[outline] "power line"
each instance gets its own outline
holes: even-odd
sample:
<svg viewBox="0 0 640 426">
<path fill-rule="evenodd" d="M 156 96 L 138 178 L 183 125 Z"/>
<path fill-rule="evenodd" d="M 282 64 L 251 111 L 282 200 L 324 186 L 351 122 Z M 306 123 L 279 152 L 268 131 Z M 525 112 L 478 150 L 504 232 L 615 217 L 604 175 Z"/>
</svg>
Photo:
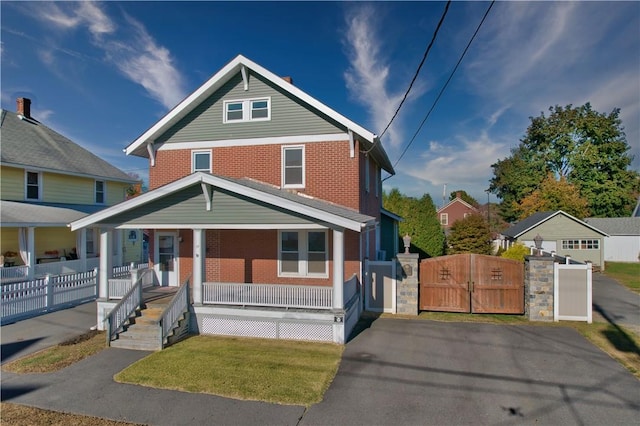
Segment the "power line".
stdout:
<svg viewBox="0 0 640 426">
<path fill-rule="evenodd" d="M 415 139 L 431 113 L 434 109 L 449 83 L 452 79 L 455 73 L 466 54 L 470 46 L 475 38 L 488 15 L 496 0 L 493 0 L 490 4 L 478 26 L 459 59 L 446 82 L 439 93 L 434 102 L 415 133 L 403 151 L 398 159 L 393 166 L 395 168 Z"/>
<path fill-rule="evenodd" d="M 416 80 L 423 65 L 424 64 L 433 45 L 440 29 L 448 12 L 449 7 L 452 1 L 453 0 L 449 0 L 446 5 L 442 15 L 432 36 L 432 38 L 423 55 L 423 57 L 403 97 L 394 114 L 391 119 L 382 132 L 379 136 L 378 140 L 384 135 L 398 114 L 401 108 L 408 96 Z M 366 153 L 370 152 L 376 146 L 376 141 L 373 141 L 372 147 L 367 150 L 362 152 Z"/>
</svg>

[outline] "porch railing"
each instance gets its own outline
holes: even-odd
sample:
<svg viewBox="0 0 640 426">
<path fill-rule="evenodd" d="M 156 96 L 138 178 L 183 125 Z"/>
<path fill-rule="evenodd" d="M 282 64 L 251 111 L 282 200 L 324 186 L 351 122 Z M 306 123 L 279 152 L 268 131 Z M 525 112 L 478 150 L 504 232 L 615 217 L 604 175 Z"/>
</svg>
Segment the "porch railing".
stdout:
<svg viewBox="0 0 640 426">
<path fill-rule="evenodd" d="M 94 258 L 82 259 L 58 261 L 42 264 L 37 264 L 33 266 L 33 278 L 41 278 L 47 275 L 61 275 L 87 272 L 99 267 L 100 260 L 98 256 Z M 24 265 L 9 267 L 0 267 L 0 283 L 11 282 L 28 279 L 30 266 Z"/>
<path fill-rule="evenodd" d="M 190 276 L 180 287 L 172 299 L 170 303 L 163 312 L 159 320 L 159 323 L 162 330 L 161 344 L 164 348 L 164 343 L 169 334 L 177 324 L 183 314 L 189 310 L 189 286 Z"/>
<path fill-rule="evenodd" d="M 143 300 L 142 293 L 144 276 L 153 272 L 150 270 L 145 270 L 140 275 L 138 279 L 122 298 L 105 317 L 106 327 L 105 325 L 107 344 L 108 346 L 118 332 L 122 331 L 124 325 L 131 315 L 141 306 Z"/>
<path fill-rule="evenodd" d="M 135 281 L 139 275 L 143 280 L 142 284 L 145 288 L 153 284 L 154 280 L 154 274 L 151 273 L 140 275 L 139 274 L 144 271 L 148 271 L 153 272 L 153 271 L 143 267 L 149 264 L 139 264 L 137 268 L 131 266 L 119 267 L 121 268 L 118 273 L 114 272 L 114 277 L 117 276 L 121 278 L 110 278 L 108 281 L 108 299 L 121 299 L 126 294 L 133 284 L 134 279 L 133 276 L 136 276 Z"/>
<path fill-rule="evenodd" d="M 40 279 L 3 284 L 0 288 L 1 308 L 1 320 L 3 324 L 9 322 L 49 312 L 93 300 L 97 297 L 97 268 L 92 271 L 58 276 L 47 276 Z"/>
<path fill-rule="evenodd" d="M 332 287 L 265 284 L 207 283 L 203 283 L 203 304 L 218 304 L 252 306 L 261 306 L 318 309 L 331 309 L 333 289 Z"/>
</svg>

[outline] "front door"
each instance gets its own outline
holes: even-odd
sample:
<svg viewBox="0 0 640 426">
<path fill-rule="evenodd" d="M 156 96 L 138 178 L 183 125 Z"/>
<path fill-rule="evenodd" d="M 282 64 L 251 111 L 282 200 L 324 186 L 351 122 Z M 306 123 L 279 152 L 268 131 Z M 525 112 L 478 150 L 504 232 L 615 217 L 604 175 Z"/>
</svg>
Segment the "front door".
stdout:
<svg viewBox="0 0 640 426">
<path fill-rule="evenodd" d="M 160 233 L 156 233 L 155 250 L 155 258 L 156 260 L 154 268 L 158 277 L 158 281 L 161 286 L 178 286 L 178 239 L 176 233 Z"/>
</svg>

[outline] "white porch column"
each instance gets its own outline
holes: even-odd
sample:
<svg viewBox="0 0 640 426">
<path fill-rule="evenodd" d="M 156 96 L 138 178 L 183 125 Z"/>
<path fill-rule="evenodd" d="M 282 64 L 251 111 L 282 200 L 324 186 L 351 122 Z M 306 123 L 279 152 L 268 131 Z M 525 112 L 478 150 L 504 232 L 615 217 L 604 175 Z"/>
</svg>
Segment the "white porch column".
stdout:
<svg viewBox="0 0 640 426">
<path fill-rule="evenodd" d="M 202 229 L 193 229 L 193 284 L 193 303 L 196 305 L 201 305 L 203 300 L 202 294 L 204 262 L 205 254 L 204 233 Z"/>
<path fill-rule="evenodd" d="M 28 259 L 28 279 L 31 280 L 34 278 L 35 267 L 36 263 L 35 246 L 35 227 L 27 227 L 27 247 L 28 255 L 27 253 Z"/>
<path fill-rule="evenodd" d="M 123 266 L 123 234 L 122 230 L 116 229 L 112 231 L 113 233 L 113 246 L 114 266 Z"/>
<path fill-rule="evenodd" d="M 98 297 L 102 299 L 108 299 L 109 296 L 108 291 L 108 281 L 113 275 L 113 266 L 112 245 L 111 232 L 107 229 L 100 229 L 100 259 L 99 282 L 99 290 Z"/>
<path fill-rule="evenodd" d="M 344 230 L 333 229 L 333 292 L 332 309 L 344 309 Z"/>
</svg>

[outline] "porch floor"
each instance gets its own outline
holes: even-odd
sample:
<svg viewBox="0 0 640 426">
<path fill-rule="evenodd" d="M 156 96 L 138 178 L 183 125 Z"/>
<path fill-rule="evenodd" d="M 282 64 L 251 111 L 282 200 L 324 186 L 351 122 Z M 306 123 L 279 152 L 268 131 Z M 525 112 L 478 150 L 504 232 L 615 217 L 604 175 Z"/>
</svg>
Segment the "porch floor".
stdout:
<svg viewBox="0 0 640 426">
<path fill-rule="evenodd" d="M 151 303 L 160 305 L 169 303 L 177 291 L 178 291 L 179 287 L 171 287 L 153 286 L 143 288 L 143 303 L 147 304 Z"/>
</svg>

